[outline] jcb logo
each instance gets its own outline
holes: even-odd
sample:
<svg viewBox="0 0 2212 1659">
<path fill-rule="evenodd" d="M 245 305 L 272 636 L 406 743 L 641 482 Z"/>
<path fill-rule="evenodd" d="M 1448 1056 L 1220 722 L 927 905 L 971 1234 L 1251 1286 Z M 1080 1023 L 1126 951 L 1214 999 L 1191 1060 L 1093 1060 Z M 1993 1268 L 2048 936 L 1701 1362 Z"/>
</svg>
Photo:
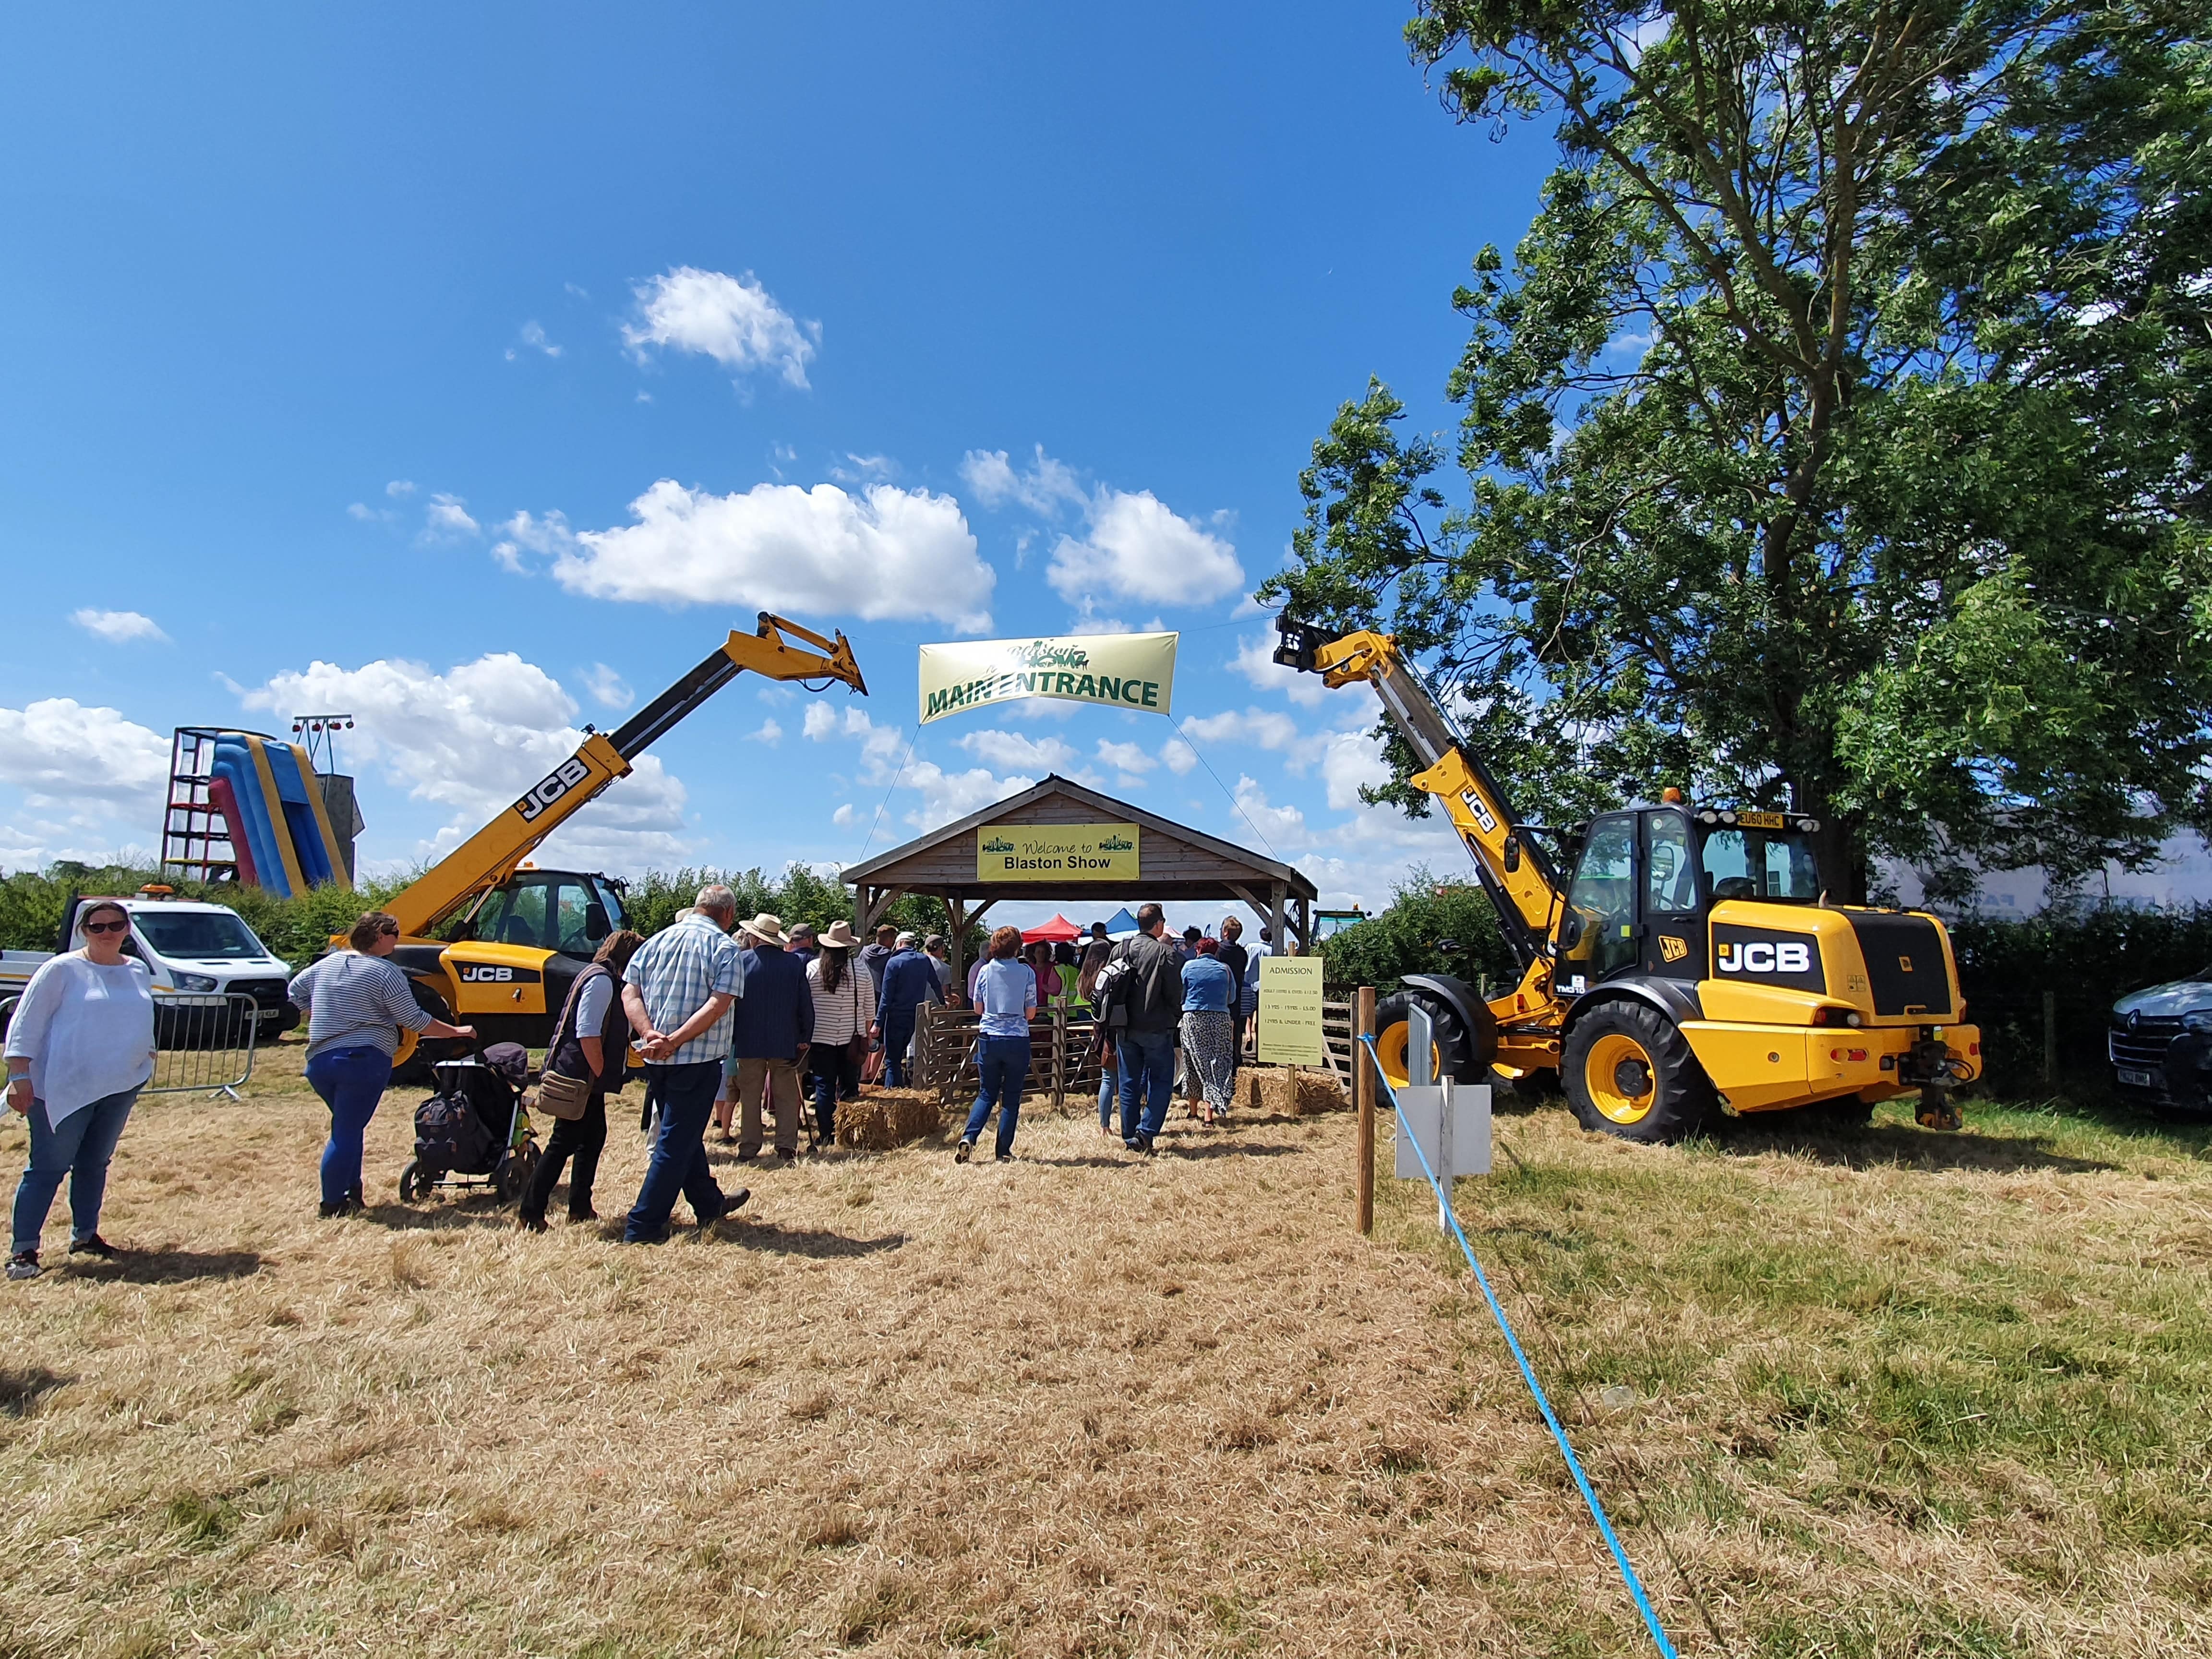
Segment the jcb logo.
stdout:
<svg viewBox="0 0 2212 1659">
<path fill-rule="evenodd" d="M 1808 943 L 1787 941 L 1753 941 L 1722 945 L 1715 957 L 1721 972 L 1735 974 L 1804 974 L 1811 969 L 1811 955 Z"/>
<path fill-rule="evenodd" d="M 1686 941 L 1678 937 L 1662 934 L 1658 936 L 1658 943 L 1662 960 L 1668 963 L 1674 963 L 1685 960 L 1689 953 Z"/>
<path fill-rule="evenodd" d="M 1477 790 L 1471 788 L 1462 792 L 1462 799 L 1484 834 L 1494 834 L 1497 828 L 1496 819 Z"/>
<path fill-rule="evenodd" d="M 1736 924 L 1716 922 L 1712 928 L 1713 970 L 1721 976 L 1757 979 L 1761 984 L 1798 990 L 1823 992 L 1826 989 L 1824 966 L 1816 939 L 1803 934 L 1779 933 Z"/>
<path fill-rule="evenodd" d="M 515 809 L 525 822 L 533 822 L 546 810 L 591 775 L 590 767 L 580 757 L 572 757 L 526 793 L 515 805 Z"/>
<path fill-rule="evenodd" d="M 489 982 L 512 982 L 514 978 L 514 970 L 509 966 L 489 964 L 465 964 L 461 969 L 459 977 L 465 982 L 485 983 Z"/>
</svg>

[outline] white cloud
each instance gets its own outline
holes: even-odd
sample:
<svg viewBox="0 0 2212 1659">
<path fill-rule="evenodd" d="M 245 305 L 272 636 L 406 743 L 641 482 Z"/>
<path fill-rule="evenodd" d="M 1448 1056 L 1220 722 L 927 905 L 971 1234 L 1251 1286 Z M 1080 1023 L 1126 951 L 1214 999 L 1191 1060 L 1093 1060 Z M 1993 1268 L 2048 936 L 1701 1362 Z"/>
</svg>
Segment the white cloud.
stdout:
<svg viewBox="0 0 2212 1659">
<path fill-rule="evenodd" d="M 106 611 L 86 608 L 73 612 L 70 619 L 75 624 L 110 642 L 121 643 L 135 640 L 166 641 L 168 637 L 150 617 L 134 611 Z"/>
<path fill-rule="evenodd" d="M 371 509 L 364 502 L 354 501 L 347 507 L 346 511 L 350 517 L 363 522 L 377 521 L 389 518 L 389 514 Z"/>
<path fill-rule="evenodd" d="M 563 588 L 591 597 L 676 605 L 737 604 L 814 617 L 848 613 L 869 621 L 932 618 L 963 629 L 986 629 L 995 579 L 954 498 L 878 483 L 854 495 L 835 485 L 758 484 L 748 492 L 715 495 L 661 479 L 629 505 L 635 523 L 602 531 L 571 531 L 562 514 L 519 513 L 504 525 L 494 555 L 508 569 L 525 570 L 525 552 L 550 557 L 551 573 Z"/>
<path fill-rule="evenodd" d="M 1063 536 L 1053 550 L 1047 580 L 1071 604 L 1094 594 L 1108 594 L 1156 604 L 1197 604 L 1218 599 L 1243 586 L 1245 574 L 1231 544 L 1171 511 L 1150 493 L 1101 490 L 1090 503 L 1087 532 L 1083 541 Z"/>
<path fill-rule="evenodd" d="M 744 735 L 744 740 L 760 742 L 769 747 L 777 747 L 784 733 L 784 728 L 771 717 L 765 719 L 760 727 Z"/>
<path fill-rule="evenodd" d="M 1226 711 L 1218 714 L 1184 720 L 1182 728 L 1187 736 L 1209 744 L 1225 741 L 1244 743 L 1268 750 L 1288 750 L 1298 741 L 1303 728 L 1287 714 L 1249 708 L 1242 712 Z"/>
<path fill-rule="evenodd" d="M 907 769 L 902 786 L 921 792 L 921 804 L 904 816 L 907 823 L 924 832 L 955 820 L 1033 786 L 1035 779 L 1026 776 L 1000 777 L 983 767 L 958 773 L 946 773 L 933 762 L 923 761 Z"/>
<path fill-rule="evenodd" d="M 1322 753 L 1322 769 L 1328 805 L 1334 810 L 1366 810 L 1358 792 L 1362 787 L 1376 787 L 1388 781 L 1391 772 L 1378 741 L 1364 730 L 1330 733 Z"/>
<path fill-rule="evenodd" d="M 125 806 L 145 811 L 150 828 L 166 787 L 170 755 L 170 738 L 131 721 L 112 708 L 82 706 L 71 698 L 34 701 L 21 710 L 0 708 L 0 781 L 23 790 L 31 806 L 43 809 Z"/>
<path fill-rule="evenodd" d="M 1098 760 L 1125 774 L 1140 775 L 1152 769 L 1158 763 L 1139 744 L 1133 742 L 1116 742 L 1103 738 L 1097 740 L 1097 751 Z"/>
<path fill-rule="evenodd" d="M 1305 839 L 1305 818 L 1301 810 L 1294 805 L 1273 806 L 1269 804 L 1262 786 L 1249 775 L 1240 774 L 1233 795 L 1243 817 L 1260 830 L 1267 843 L 1279 853 L 1302 844 Z"/>
<path fill-rule="evenodd" d="M 350 670 L 317 660 L 303 671 L 282 672 L 242 697 L 246 707 L 282 712 L 300 708 L 344 708 L 356 714 L 349 758 L 381 769 L 387 781 L 416 798 L 453 809 L 453 817 L 437 835 L 415 849 L 418 856 L 443 854 L 572 754 L 585 735 L 574 723 L 578 706 L 554 678 L 512 653 L 499 652 L 439 673 L 419 662 L 382 659 Z M 681 861 L 693 848 L 683 829 L 686 790 L 649 754 L 547 842 L 540 860 L 630 868 Z"/>
<path fill-rule="evenodd" d="M 433 540 L 480 536 L 481 526 L 466 510 L 464 499 L 444 492 L 434 493 L 425 514 L 425 535 Z"/>
<path fill-rule="evenodd" d="M 967 732 L 958 741 L 958 747 L 993 767 L 1046 773 L 1064 771 L 1078 759 L 1077 751 L 1066 742 L 1055 737 L 1034 738 L 1015 732 L 989 728 Z"/>
<path fill-rule="evenodd" d="M 847 802 L 840 805 L 832 814 L 831 820 L 834 825 L 840 827 L 848 827 L 856 821 L 859 814 L 858 809 L 854 803 Z"/>
<path fill-rule="evenodd" d="M 821 330 L 818 322 L 802 325 L 776 302 L 750 272 L 737 276 L 683 265 L 634 289 L 639 305 L 638 320 L 623 327 L 624 340 L 641 358 L 647 346 L 662 346 L 706 356 L 740 373 L 772 368 L 792 387 L 807 388 L 805 365 L 816 354 Z"/>
<path fill-rule="evenodd" d="M 524 347 L 535 349 L 551 358 L 559 358 L 562 354 L 563 347 L 550 341 L 543 325 L 537 319 L 529 319 L 523 324 L 519 332 L 520 342 Z M 512 362 L 517 356 L 516 350 L 511 348 L 506 351 L 506 357 Z"/>
<path fill-rule="evenodd" d="M 1040 444 L 1036 447 L 1034 462 L 1027 471 L 1017 471 L 1006 451 L 968 451 L 961 462 L 960 477 L 986 507 L 997 508 L 1012 500 L 1043 517 L 1054 516 L 1063 504 L 1085 505 L 1087 497 L 1073 468 L 1048 456 Z"/>
<path fill-rule="evenodd" d="M 1317 675 L 1305 673 L 1272 660 L 1277 635 L 1264 632 L 1242 639 L 1230 666 L 1259 690 L 1280 691 L 1296 704 L 1314 708 L 1323 705 L 1333 695 Z"/>
<path fill-rule="evenodd" d="M 1160 759 L 1171 773 L 1179 777 L 1188 775 L 1197 766 L 1199 758 L 1194 750 L 1180 738 L 1170 738 L 1160 749 Z"/>
<path fill-rule="evenodd" d="M 628 709 L 635 701 L 635 693 L 618 672 L 603 663 L 595 663 L 580 675 L 586 687 L 595 701 L 604 707 L 618 711 Z"/>
<path fill-rule="evenodd" d="M 411 480 L 394 479 L 388 482 L 384 491 L 389 498 L 398 499 L 410 495 L 416 491 L 416 486 Z"/>
<path fill-rule="evenodd" d="M 802 725 L 803 736 L 817 742 L 840 736 L 860 739 L 864 781 L 888 782 L 891 775 L 888 763 L 902 751 L 904 734 L 902 726 L 878 726 L 866 709 L 848 705 L 842 712 L 828 703 L 817 701 L 808 705 Z"/>
</svg>

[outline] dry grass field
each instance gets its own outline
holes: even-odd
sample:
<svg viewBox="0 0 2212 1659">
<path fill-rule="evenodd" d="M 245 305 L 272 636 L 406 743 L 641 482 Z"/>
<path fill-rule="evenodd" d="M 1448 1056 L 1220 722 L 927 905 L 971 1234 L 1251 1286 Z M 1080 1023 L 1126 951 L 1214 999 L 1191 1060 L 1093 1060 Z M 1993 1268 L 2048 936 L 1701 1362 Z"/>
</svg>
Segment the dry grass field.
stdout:
<svg viewBox="0 0 2212 1659">
<path fill-rule="evenodd" d="M 1013 1165 L 955 1167 L 941 1140 L 758 1172 L 738 1222 L 631 1250 L 588 1224 L 526 1237 L 483 1199 L 395 1202 L 414 1092 L 390 1097 L 370 1135 L 368 1216 L 313 1218 L 320 1116 L 289 1045 L 267 1055 L 245 1103 L 148 1101 L 122 1144 L 105 1231 L 139 1253 L 118 1267 L 66 1268 L 0 1294 L 0 1655 L 308 1654 L 1632 1654 L 1650 1650 L 1487 1316 L 1417 1192 L 1387 1181 L 1375 1240 L 1350 1232 L 1352 1121 L 1344 1115 L 1176 1130 L 1156 1161 L 1130 1159 L 1083 1119 L 1030 1121 Z M 1459 1206 L 1684 1652 L 1746 1656 L 2212 1654 L 2212 1173 L 2203 1136 L 2072 1110 L 1975 1107 L 1964 1135 L 1938 1139 L 1895 1121 L 1838 1139 L 1773 1129 L 1657 1152 L 1583 1135 L 1557 1107 L 1503 1115 L 1499 1176 L 1460 1186 Z M 617 1217 L 643 1165 L 634 1115 L 612 1137 L 599 1207 Z M 0 1158 L 18 1166 L 25 1134 L 8 1120 Z"/>
</svg>

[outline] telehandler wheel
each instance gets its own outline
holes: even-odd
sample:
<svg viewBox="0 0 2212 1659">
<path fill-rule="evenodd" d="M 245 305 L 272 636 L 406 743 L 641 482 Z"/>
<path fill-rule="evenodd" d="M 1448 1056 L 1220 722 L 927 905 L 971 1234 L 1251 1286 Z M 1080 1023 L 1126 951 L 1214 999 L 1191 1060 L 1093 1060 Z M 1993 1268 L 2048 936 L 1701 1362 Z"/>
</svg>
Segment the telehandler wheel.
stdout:
<svg viewBox="0 0 2212 1659">
<path fill-rule="evenodd" d="M 1603 1004 L 1577 1024 L 1565 1040 L 1561 1083 L 1581 1126 L 1642 1143 L 1670 1143 L 1694 1134 L 1705 1128 L 1718 1107 L 1713 1087 L 1679 1030 L 1659 1012 L 1640 1002 L 1623 1000 Z"/>
<path fill-rule="evenodd" d="M 413 1034 L 402 1033 L 402 1050 L 395 1060 L 391 1078 L 393 1085 L 434 1085 L 434 1063 L 467 1053 L 467 1042 L 455 1039 L 416 1038 L 410 1046 L 405 1040 Z M 444 996 L 410 976 L 410 984 L 416 1004 L 434 1018 L 449 1024 L 454 1023 L 452 1012 Z"/>
<path fill-rule="evenodd" d="M 1439 998 L 1416 991 L 1399 991 L 1378 1001 L 1376 1014 L 1376 1048 L 1382 1071 L 1394 1090 L 1408 1085 L 1409 1012 L 1416 1002 L 1428 1013 L 1431 1024 L 1431 1079 L 1450 1076 L 1456 1084 L 1479 1084 L 1487 1081 L 1496 1042 L 1492 1033 L 1486 1054 L 1477 1035 L 1469 1031 L 1455 1010 Z"/>
</svg>

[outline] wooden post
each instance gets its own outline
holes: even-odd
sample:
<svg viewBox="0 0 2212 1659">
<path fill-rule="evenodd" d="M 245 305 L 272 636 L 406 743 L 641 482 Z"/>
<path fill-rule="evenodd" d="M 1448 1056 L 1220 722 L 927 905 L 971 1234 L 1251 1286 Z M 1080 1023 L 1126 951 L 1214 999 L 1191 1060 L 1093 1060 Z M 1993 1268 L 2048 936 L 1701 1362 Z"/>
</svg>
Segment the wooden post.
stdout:
<svg viewBox="0 0 2212 1659">
<path fill-rule="evenodd" d="M 956 1006 L 966 1007 L 966 967 L 963 947 L 965 927 L 969 920 L 963 909 L 961 898 L 956 894 L 947 894 L 944 899 L 949 915 L 948 955 L 952 971 L 952 992 Z"/>
<path fill-rule="evenodd" d="M 1054 1006 L 1051 1011 L 1053 1036 L 1052 1080 L 1054 1109 L 1056 1114 L 1064 1113 L 1066 1088 L 1066 1009 L 1063 1006 Z"/>
<path fill-rule="evenodd" d="M 1362 1236 L 1371 1235 L 1373 1225 L 1376 1090 L 1374 1067 L 1363 1039 L 1375 1034 L 1376 996 L 1372 986 L 1362 986 L 1356 994 L 1353 1014 L 1353 1039 L 1354 1096 L 1357 1111 L 1357 1225 Z"/>
<path fill-rule="evenodd" d="M 1302 951 L 1293 948 L 1290 941 L 1285 904 L 1286 890 L 1284 884 L 1277 883 L 1271 885 L 1269 924 L 1273 947 L 1275 954 L 1287 956 L 1304 954 Z"/>
<path fill-rule="evenodd" d="M 2047 1085 L 2056 1085 L 2057 1072 L 2057 1046 L 2055 990 L 2046 988 L 2042 994 L 2043 1043 L 2042 1080 Z"/>
</svg>

